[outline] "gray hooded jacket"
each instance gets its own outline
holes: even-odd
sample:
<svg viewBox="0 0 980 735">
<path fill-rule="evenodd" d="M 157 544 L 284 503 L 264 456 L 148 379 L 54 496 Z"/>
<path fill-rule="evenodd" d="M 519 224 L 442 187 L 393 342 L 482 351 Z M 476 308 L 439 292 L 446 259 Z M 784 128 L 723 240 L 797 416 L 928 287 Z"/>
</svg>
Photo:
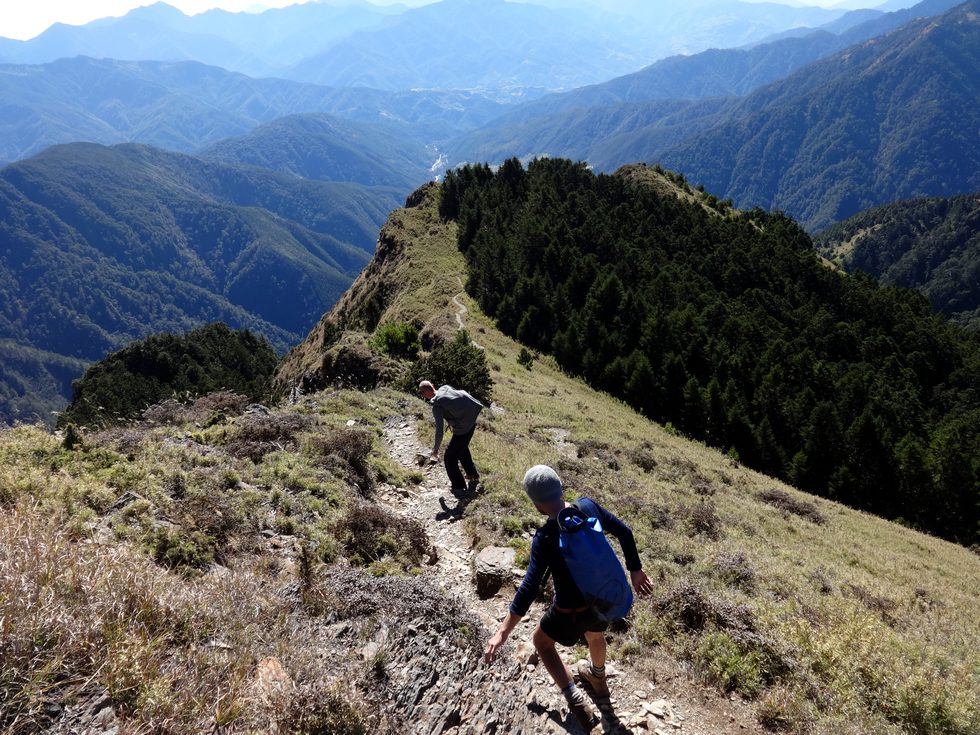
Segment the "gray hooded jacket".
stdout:
<svg viewBox="0 0 980 735">
<path fill-rule="evenodd" d="M 465 434 L 473 430 L 483 405 L 465 390 L 454 388 L 448 385 L 443 385 L 436 390 L 436 395 L 431 400 L 433 417 L 435 421 L 436 431 L 433 454 L 438 452 L 442 442 L 444 430 L 443 419 L 449 424 L 455 434 Z"/>
</svg>

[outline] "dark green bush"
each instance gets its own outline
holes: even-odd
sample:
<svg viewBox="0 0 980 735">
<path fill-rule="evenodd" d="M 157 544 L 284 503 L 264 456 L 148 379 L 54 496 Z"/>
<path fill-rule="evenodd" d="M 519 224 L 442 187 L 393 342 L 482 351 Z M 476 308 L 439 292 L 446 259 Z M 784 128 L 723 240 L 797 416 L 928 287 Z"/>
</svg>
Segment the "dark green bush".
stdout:
<svg viewBox="0 0 980 735">
<path fill-rule="evenodd" d="M 269 394 L 272 374 L 277 364 L 275 352 L 265 339 L 246 330 L 234 331 L 222 323 L 214 323 L 182 335 L 164 333 L 134 342 L 91 366 L 72 386 L 72 402 L 58 418 L 59 427 L 74 422 L 81 426 L 111 425 L 139 417 L 147 407 L 175 396 L 198 396 L 221 390 L 235 391 L 254 401 L 262 400 Z"/>
<path fill-rule="evenodd" d="M 436 347 L 426 356 L 420 358 L 414 362 L 400 385 L 404 390 L 415 393 L 420 380 L 427 379 L 437 386 L 446 384 L 465 390 L 487 406 L 491 401 L 493 384 L 484 351 L 472 344 L 465 330 L 460 330 L 451 343 Z"/>
<path fill-rule="evenodd" d="M 377 328 L 369 343 L 372 348 L 397 358 L 416 359 L 420 350 L 420 338 L 419 331 L 414 325 L 404 322 L 390 322 L 381 325 Z"/>
<path fill-rule="evenodd" d="M 181 529 L 158 527 L 150 535 L 147 541 L 152 556 L 157 563 L 175 570 L 199 570 L 211 563 L 214 559 L 214 542 L 204 533 L 198 531 L 187 533 Z"/>
</svg>

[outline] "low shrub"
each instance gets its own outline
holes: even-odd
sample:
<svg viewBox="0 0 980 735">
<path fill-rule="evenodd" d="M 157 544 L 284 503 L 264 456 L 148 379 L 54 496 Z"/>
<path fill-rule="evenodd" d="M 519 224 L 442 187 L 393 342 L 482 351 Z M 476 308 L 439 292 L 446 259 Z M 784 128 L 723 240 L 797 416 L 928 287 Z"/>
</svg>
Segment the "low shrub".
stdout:
<svg viewBox="0 0 980 735">
<path fill-rule="evenodd" d="M 187 532 L 182 529 L 160 526 L 153 530 L 149 535 L 146 542 L 152 557 L 157 563 L 170 569 L 188 571 L 202 569 L 214 561 L 215 554 L 214 541 L 205 534 L 199 531 Z"/>
<path fill-rule="evenodd" d="M 352 506 L 337 525 L 337 532 L 351 558 L 361 564 L 368 564 L 392 556 L 406 568 L 419 565 L 431 546 L 423 525 L 416 520 L 399 516 L 374 504 L 363 503 Z"/>
<path fill-rule="evenodd" d="M 406 322 L 389 322 L 378 327 L 369 342 L 370 346 L 374 349 L 397 358 L 414 359 L 418 356 L 421 347 L 419 331 L 414 325 Z"/>
<path fill-rule="evenodd" d="M 248 413 L 237 425 L 227 446 L 227 451 L 235 457 L 251 459 L 255 463 L 260 462 L 265 455 L 271 452 L 296 448 L 296 435 L 309 428 L 311 421 L 309 417 L 297 414 L 274 414 Z"/>
<path fill-rule="evenodd" d="M 724 632 L 715 632 L 702 638 L 695 652 L 695 664 L 705 679 L 727 692 L 734 691 L 746 697 L 756 697 L 764 685 L 763 664 L 760 656 L 757 652 L 739 645 L 730 635 Z"/>
<path fill-rule="evenodd" d="M 374 489 L 375 474 L 368 460 L 374 444 L 373 435 L 368 431 L 357 429 L 336 429 L 324 435 L 317 435 L 310 438 L 307 445 L 309 451 L 320 466 L 335 470 L 339 477 L 355 485 L 364 497 L 369 496 Z"/>
<path fill-rule="evenodd" d="M 740 589 L 748 593 L 754 591 L 758 574 L 748 561 L 744 553 L 738 551 L 731 553 L 719 553 L 712 560 L 712 565 L 718 575 L 726 584 Z"/>
<path fill-rule="evenodd" d="M 813 717 L 811 707 L 804 698 L 794 691 L 785 687 L 776 686 L 765 692 L 760 698 L 756 708 L 756 718 L 759 723 L 768 730 L 774 732 L 781 732 L 802 733 L 807 731 Z"/>
<path fill-rule="evenodd" d="M 658 463 L 655 457 L 648 450 L 641 448 L 634 448 L 627 451 L 627 456 L 630 461 L 646 473 L 652 472 L 657 467 Z"/>
<path fill-rule="evenodd" d="M 325 689 L 318 686 L 300 686 L 294 693 L 286 710 L 282 712 L 278 722 L 278 731 L 298 735 L 366 735 L 370 732 L 369 725 L 363 706 L 358 703 L 358 699 L 354 692 L 342 690 L 338 685 Z"/>
<path fill-rule="evenodd" d="M 686 577 L 658 594 L 654 601 L 654 609 L 668 621 L 671 627 L 678 632 L 701 632 L 710 626 L 720 630 L 751 632 L 755 629 L 754 617 L 750 608 L 732 603 L 708 592 L 701 585 Z"/>
<path fill-rule="evenodd" d="M 826 524 L 826 518 L 816 507 L 813 503 L 795 499 L 785 491 L 775 488 L 761 492 L 757 496 L 759 500 L 775 507 L 787 514 L 793 514 L 819 525 Z"/>
<path fill-rule="evenodd" d="M 714 503 L 709 500 L 704 500 L 689 510 L 689 522 L 691 535 L 703 535 L 712 540 L 718 540 L 721 536 L 722 522 L 718 514 Z"/>
</svg>

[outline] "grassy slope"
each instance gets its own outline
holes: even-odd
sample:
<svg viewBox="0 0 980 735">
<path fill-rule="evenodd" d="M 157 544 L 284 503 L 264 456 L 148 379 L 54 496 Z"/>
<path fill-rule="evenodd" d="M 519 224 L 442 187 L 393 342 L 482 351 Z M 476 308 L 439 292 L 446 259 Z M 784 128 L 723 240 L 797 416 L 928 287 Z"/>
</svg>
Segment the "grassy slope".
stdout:
<svg viewBox="0 0 980 735">
<path fill-rule="evenodd" d="M 0 727 L 24 733 L 45 721 L 44 701 L 84 701 L 85 687 L 103 687 L 135 731 L 192 732 L 224 723 L 226 732 L 310 729 L 342 700 L 363 713 L 371 708 L 349 673 L 378 618 L 353 611 L 329 588 L 337 568 L 315 564 L 310 572 L 285 550 L 302 541 L 317 545 L 322 563 L 353 556 L 342 531 L 361 494 L 350 485 L 356 466 L 334 458 L 360 429 L 376 435 L 385 416 L 414 413 L 424 440 L 432 438 L 422 405 L 386 387 L 369 393 L 323 392 L 265 418 L 239 414 L 231 402 L 157 411 L 155 428 L 130 427 L 85 437 L 85 447 L 71 451 L 38 427 L 0 431 L 0 644 L 2 651 Z M 613 656 L 651 674 L 666 659 L 689 660 L 697 675 L 755 696 L 762 719 L 808 733 L 977 733 L 980 641 L 975 609 L 980 559 L 969 551 L 802 493 L 736 465 L 718 452 L 680 438 L 557 370 L 548 358 L 536 359 L 530 372 L 516 363 L 520 346 L 501 335 L 464 294 L 469 334 L 486 349 L 501 411 L 487 412 L 472 444 L 487 490 L 466 508 L 465 523 L 478 545 L 501 541 L 526 549 L 525 531 L 541 522 L 520 490 L 520 477 L 531 463 L 554 463 L 573 490 L 594 496 L 633 525 L 647 569 L 658 583 L 655 597 L 637 602 L 631 629 L 614 637 Z M 420 207 L 397 211 L 385 228 L 394 247 L 380 270 L 390 288 L 386 319 L 453 320 L 464 267 L 451 228 L 438 222 L 431 197 Z M 255 666 L 268 655 L 276 655 L 297 685 L 287 706 L 255 694 Z M 374 473 L 400 486 L 413 480 L 385 459 L 377 441 L 366 461 Z M 330 612 L 361 627 L 344 649 L 326 636 Z M 413 566 L 412 549 L 404 548 L 369 565 L 377 575 Z M 760 501 L 758 493 L 776 488 L 797 513 Z M 338 307 L 356 309 L 358 290 L 378 287 L 364 278 Z M 294 352 L 313 358 L 318 337 Z M 195 572 L 210 556 L 222 563 Z M 266 452 L 257 464 L 244 457 Z"/>
<path fill-rule="evenodd" d="M 794 489 L 734 463 L 715 450 L 673 435 L 619 402 L 560 372 L 549 358 L 537 359 L 529 372 L 516 362 L 521 345 L 500 334 L 465 294 L 467 327 L 473 339 L 485 348 L 495 384 L 495 400 L 505 411 L 485 422 L 472 443 L 489 492 L 469 506 L 467 524 L 479 542 L 521 543 L 520 534 L 540 521 L 520 491 L 520 479 L 528 465 L 553 463 L 576 491 L 596 496 L 633 525 L 647 567 L 660 584 L 659 602 L 639 602 L 633 631 L 620 649 L 641 666 L 655 644 L 674 655 L 693 658 L 707 677 L 761 697 L 762 716 L 814 722 L 820 732 L 899 732 L 894 721 L 916 732 L 979 732 L 980 634 L 975 609 L 980 580 L 980 558 L 970 551 Z M 381 321 L 446 319 L 457 312 L 451 300 L 466 272 L 451 227 L 438 222 L 432 199 L 423 207 L 398 211 L 389 222 L 407 244 L 403 255 L 388 266 L 385 279 L 400 286 Z M 778 650 L 776 658 L 794 669 L 784 687 L 764 687 L 768 663 L 755 661 L 752 654 L 727 656 L 710 647 L 709 636 L 682 632 L 664 611 L 684 596 L 690 605 L 691 589 L 698 590 L 707 606 L 748 605 L 756 632 Z M 776 489 L 826 519 L 822 525 L 759 499 L 760 493 Z M 566 429 L 581 458 L 563 458 L 552 428 Z M 360 280 L 345 300 L 356 303 L 357 290 L 372 286 Z M 718 532 L 716 540 L 697 528 Z M 811 699 L 823 701 L 821 712 Z"/>
</svg>

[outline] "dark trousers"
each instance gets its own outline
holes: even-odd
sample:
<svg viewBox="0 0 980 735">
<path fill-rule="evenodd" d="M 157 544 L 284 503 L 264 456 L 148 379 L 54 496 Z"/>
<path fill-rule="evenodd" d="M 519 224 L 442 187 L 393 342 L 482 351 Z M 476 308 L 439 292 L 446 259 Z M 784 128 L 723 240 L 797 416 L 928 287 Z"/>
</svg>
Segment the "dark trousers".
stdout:
<svg viewBox="0 0 980 735">
<path fill-rule="evenodd" d="M 466 487 L 466 480 L 459 468 L 460 463 L 465 474 L 471 478 L 478 478 L 478 473 L 474 465 L 469 448 L 469 444 L 475 430 L 475 426 L 470 432 L 463 434 L 454 433 L 444 453 L 444 463 L 452 488 L 461 489 Z"/>
</svg>

